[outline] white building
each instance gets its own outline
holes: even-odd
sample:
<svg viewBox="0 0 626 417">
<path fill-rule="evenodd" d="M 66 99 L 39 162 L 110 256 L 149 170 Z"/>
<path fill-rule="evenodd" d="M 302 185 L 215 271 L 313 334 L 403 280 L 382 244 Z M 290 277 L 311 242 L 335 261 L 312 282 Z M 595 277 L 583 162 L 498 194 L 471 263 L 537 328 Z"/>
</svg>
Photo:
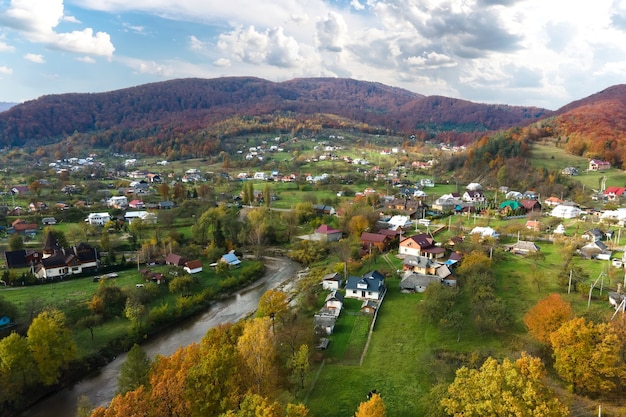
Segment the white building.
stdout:
<svg viewBox="0 0 626 417">
<path fill-rule="evenodd" d="M 145 211 L 132 211 L 125 213 L 124 218 L 131 225 L 133 221 L 137 219 L 141 219 L 144 224 L 157 224 L 157 218 L 156 214 Z"/>
<path fill-rule="evenodd" d="M 118 208 L 123 209 L 127 207 L 128 207 L 128 200 L 126 196 L 113 196 L 107 201 L 107 205 L 110 207 Z"/>
<path fill-rule="evenodd" d="M 564 219 L 574 218 L 579 217 L 582 212 L 579 208 L 575 206 L 565 205 L 559 205 L 554 207 L 550 213 L 551 216 Z"/>
<path fill-rule="evenodd" d="M 102 226 L 106 224 L 107 222 L 111 220 L 111 218 L 109 214 L 105 212 L 101 212 L 103 213 L 90 213 L 85 221 L 91 225 L 97 225 Z"/>
</svg>

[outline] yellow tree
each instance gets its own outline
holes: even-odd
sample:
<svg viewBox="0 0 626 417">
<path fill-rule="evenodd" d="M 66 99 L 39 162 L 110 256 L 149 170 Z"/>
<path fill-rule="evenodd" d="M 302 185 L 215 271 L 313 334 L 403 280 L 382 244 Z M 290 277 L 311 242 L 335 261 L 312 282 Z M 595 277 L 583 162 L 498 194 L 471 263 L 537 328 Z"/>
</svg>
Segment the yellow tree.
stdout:
<svg viewBox="0 0 626 417">
<path fill-rule="evenodd" d="M 618 386 L 626 383 L 626 365 L 621 353 L 623 344 L 619 337 L 615 327 L 607 323 L 595 324 L 582 318 L 576 318 L 566 322 L 556 331 L 551 334 L 551 342 L 555 361 L 554 367 L 561 378 L 570 385 L 570 389 L 574 392 L 583 391 L 598 393 L 615 390 Z"/>
<path fill-rule="evenodd" d="M 501 363 L 491 357 L 486 360 L 480 369 L 471 369 L 464 367 L 457 370 L 455 379 L 450 385 L 446 396 L 441 400 L 441 404 L 448 414 L 455 417 L 508 416 L 525 416 L 564 417 L 569 415 L 569 411 L 565 405 L 561 404 L 556 396 L 542 382 L 545 372 L 543 365 L 538 358 L 534 358 L 523 353 L 521 358 L 514 362 L 506 359 Z"/>
<path fill-rule="evenodd" d="M 57 382 L 62 368 L 66 366 L 76 355 L 76 345 L 72 339 L 70 331 L 65 325 L 65 316 L 61 311 L 57 310 L 43 311 L 34 319 L 29 328 L 27 333 L 28 339 L 28 347 L 31 352 L 39 372 L 42 382 L 47 385 L 51 385 Z"/>
<path fill-rule="evenodd" d="M 554 293 L 541 300 L 524 315 L 524 322 L 530 333 L 540 342 L 546 344 L 550 344 L 550 337 L 551 333 L 559 329 L 562 324 L 570 319 L 572 314 L 571 305 L 563 299 L 559 294 Z"/>
<path fill-rule="evenodd" d="M 348 230 L 353 236 L 360 237 L 362 233 L 366 231 L 370 226 L 370 224 L 366 216 L 360 215 L 356 215 L 351 218 L 348 225 Z"/>
<path fill-rule="evenodd" d="M 386 408 L 380 394 L 376 393 L 371 395 L 370 400 L 361 402 L 356 412 L 355 417 L 386 417 Z"/>
<path fill-rule="evenodd" d="M 256 314 L 257 317 L 270 317 L 271 320 L 277 320 L 282 321 L 288 312 L 289 310 L 289 306 L 287 296 L 285 292 L 278 290 L 268 290 L 260 298 Z"/>
<path fill-rule="evenodd" d="M 249 385 L 249 389 L 253 390 L 256 394 L 265 395 L 273 393 L 279 375 L 277 367 L 273 333 L 271 330 L 271 320 L 267 317 L 253 319 L 245 323 L 243 332 L 237 343 L 237 349 L 244 374 L 244 378 Z"/>
</svg>

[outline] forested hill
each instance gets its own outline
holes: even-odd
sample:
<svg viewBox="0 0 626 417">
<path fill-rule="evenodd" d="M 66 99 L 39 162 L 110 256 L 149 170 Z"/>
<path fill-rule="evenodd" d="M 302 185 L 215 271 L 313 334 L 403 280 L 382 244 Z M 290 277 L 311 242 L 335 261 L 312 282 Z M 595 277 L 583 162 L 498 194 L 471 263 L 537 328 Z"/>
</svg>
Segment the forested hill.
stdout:
<svg viewBox="0 0 626 417">
<path fill-rule="evenodd" d="M 220 123 L 221 135 L 252 132 L 256 128 L 249 125 L 241 131 L 234 121 L 228 128 L 224 128 L 225 121 L 248 116 L 270 115 L 299 121 L 293 126 L 322 126 L 336 124 L 344 127 L 373 128 L 400 133 L 413 133 L 432 136 L 444 132 L 449 140 L 475 138 L 479 132 L 493 131 L 519 125 L 527 125 L 552 113 L 542 108 L 481 104 L 438 96 L 429 97 L 377 83 L 335 78 L 304 78 L 277 83 L 253 77 L 229 77 L 215 79 L 182 79 L 149 84 L 103 93 L 50 95 L 18 105 L 0 114 L 0 146 L 17 146 L 62 138 L 75 132 L 92 134 L 92 139 L 105 146 L 114 138 L 132 141 L 151 135 L 164 135 L 159 141 L 168 140 L 170 135 L 184 136 L 191 142 L 211 134 L 212 127 Z M 278 124 L 273 129 L 284 130 L 285 126 Z M 189 133 L 203 131 L 203 136 Z M 103 141 L 104 131 L 109 139 Z"/>
</svg>

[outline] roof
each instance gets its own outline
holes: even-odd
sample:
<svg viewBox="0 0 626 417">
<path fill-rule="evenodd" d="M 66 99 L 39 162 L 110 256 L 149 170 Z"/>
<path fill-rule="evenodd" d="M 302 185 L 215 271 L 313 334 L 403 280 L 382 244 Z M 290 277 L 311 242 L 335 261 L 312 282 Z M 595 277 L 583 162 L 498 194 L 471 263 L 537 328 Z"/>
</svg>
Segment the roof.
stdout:
<svg viewBox="0 0 626 417">
<path fill-rule="evenodd" d="M 434 239 L 425 233 L 414 235 L 407 238 L 400 242 L 400 245 L 407 245 L 412 242 L 416 243 L 419 247 L 423 249 L 434 245 Z"/>
<path fill-rule="evenodd" d="M 175 265 L 179 266 L 184 264 L 184 260 L 183 260 L 182 256 L 172 253 L 171 253 L 166 256 L 165 261 L 166 263 Z"/>
<path fill-rule="evenodd" d="M 323 224 L 315 230 L 315 233 L 328 235 L 329 234 L 333 234 L 342 233 L 342 231 L 337 229 L 332 228 L 327 225 Z"/>
<path fill-rule="evenodd" d="M 221 257 L 221 261 L 225 262 L 231 265 L 237 265 L 241 263 L 241 262 L 234 252 L 234 251 L 228 252 L 230 253 L 225 254 Z"/>
<path fill-rule="evenodd" d="M 367 232 L 363 232 L 361 236 L 361 241 L 376 242 L 380 242 L 380 243 L 384 242 L 387 237 L 387 236 L 376 233 Z"/>
<path fill-rule="evenodd" d="M 323 281 L 341 281 L 341 277 L 339 273 L 335 272 L 327 274 L 324 276 L 322 278 Z"/>
<path fill-rule="evenodd" d="M 414 274 L 409 275 L 402 279 L 399 285 L 401 289 L 410 290 L 415 291 L 417 287 L 426 287 L 432 283 L 435 282 L 441 283 L 441 277 L 434 275 Z"/>
<path fill-rule="evenodd" d="M 432 266 L 438 265 L 438 263 L 434 261 L 429 258 L 422 256 L 407 255 L 403 261 L 403 265 L 406 265 L 414 267 L 426 268 Z"/>
<path fill-rule="evenodd" d="M 381 291 L 382 287 L 382 280 L 374 278 L 368 278 L 362 277 L 350 276 L 346 285 L 346 290 L 364 290 L 370 292 L 377 292 Z"/>
<path fill-rule="evenodd" d="M 195 269 L 202 268 L 202 262 L 199 260 L 193 260 L 185 263 L 185 267 L 189 268 L 190 269 Z"/>
<path fill-rule="evenodd" d="M 335 291 L 330 292 L 325 299 L 325 303 L 326 302 L 334 300 L 337 300 L 341 302 L 345 301 L 344 300 L 344 296 L 342 293 Z"/>
</svg>

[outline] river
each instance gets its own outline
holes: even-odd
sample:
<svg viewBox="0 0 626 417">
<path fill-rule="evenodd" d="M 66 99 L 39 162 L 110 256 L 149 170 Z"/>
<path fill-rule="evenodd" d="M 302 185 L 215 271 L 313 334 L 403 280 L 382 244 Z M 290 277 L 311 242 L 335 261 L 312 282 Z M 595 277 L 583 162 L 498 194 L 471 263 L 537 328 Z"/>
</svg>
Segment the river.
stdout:
<svg viewBox="0 0 626 417">
<path fill-rule="evenodd" d="M 264 277 L 228 298 L 217 302 L 206 312 L 180 324 L 142 344 L 142 347 L 152 359 L 157 355 L 169 355 L 175 352 L 179 347 L 200 341 L 209 329 L 220 324 L 236 322 L 248 315 L 256 309 L 260 298 L 267 290 L 276 288 L 295 276 L 300 265 L 286 258 L 265 258 L 267 271 Z M 75 415 L 78 397 L 85 394 L 94 406 L 100 406 L 107 405 L 113 397 L 117 389 L 117 380 L 120 368 L 126 357 L 125 352 L 103 368 L 72 386 L 64 389 L 46 398 L 21 414 L 25 417 L 70 417 Z"/>
</svg>

